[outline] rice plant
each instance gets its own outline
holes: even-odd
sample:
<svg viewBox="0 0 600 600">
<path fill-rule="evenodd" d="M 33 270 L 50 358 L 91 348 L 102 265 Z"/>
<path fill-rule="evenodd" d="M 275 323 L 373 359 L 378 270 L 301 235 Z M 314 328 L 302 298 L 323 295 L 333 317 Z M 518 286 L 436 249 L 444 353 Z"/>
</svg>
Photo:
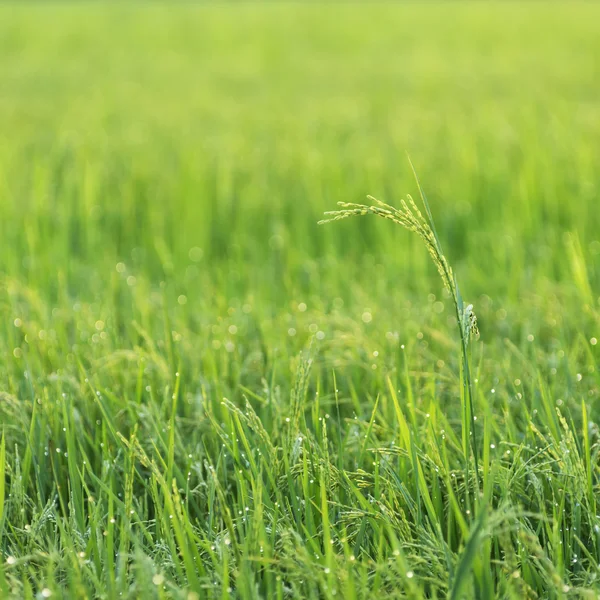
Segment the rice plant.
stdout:
<svg viewBox="0 0 600 600">
<path fill-rule="evenodd" d="M 373 215 L 389 220 L 416 234 L 423 242 L 439 274 L 445 289 L 452 298 L 460 341 L 461 357 L 461 373 L 462 436 L 466 478 L 469 482 L 469 440 L 472 440 L 472 452 L 475 468 L 475 474 L 478 490 L 480 486 L 478 456 L 479 452 L 475 424 L 475 414 L 473 402 L 474 395 L 470 364 L 470 342 L 480 336 L 472 303 L 465 306 L 454 273 L 442 249 L 428 201 L 413 167 L 414 174 L 426 213 L 426 218 L 422 213 L 411 196 L 407 194 L 407 200 L 401 199 L 399 209 L 371 196 L 367 197 L 375 204 L 367 205 L 343 202 L 338 202 L 341 210 L 325 212 L 329 218 L 319 221 L 320 225 L 357 216 Z"/>
</svg>

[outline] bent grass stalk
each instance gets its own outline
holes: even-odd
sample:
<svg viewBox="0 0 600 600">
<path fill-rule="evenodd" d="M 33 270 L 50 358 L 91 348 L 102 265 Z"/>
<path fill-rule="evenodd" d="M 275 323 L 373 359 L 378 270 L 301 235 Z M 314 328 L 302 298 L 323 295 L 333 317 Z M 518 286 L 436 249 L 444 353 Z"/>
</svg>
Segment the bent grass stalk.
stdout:
<svg viewBox="0 0 600 600">
<path fill-rule="evenodd" d="M 407 200 L 401 199 L 399 209 L 370 196 L 366 196 L 373 204 L 367 205 L 339 202 L 340 210 L 326 212 L 327 219 L 321 220 L 318 224 L 323 224 L 341 220 L 351 217 L 372 214 L 389 220 L 417 234 L 423 241 L 442 280 L 444 286 L 452 298 L 456 316 L 461 348 L 461 367 L 462 439 L 465 462 L 465 472 L 467 484 L 470 480 L 469 471 L 469 439 L 472 439 L 472 449 L 478 491 L 481 489 L 478 460 L 478 446 L 475 428 L 475 417 L 473 403 L 474 392 L 470 369 L 470 343 L 472 339 L 480 337 L 472 304 L 465 306 L 454 274 L 443 252 L 439 238 L 436 232 L 432 214 L 427 200 L 413 166 L 413 171 L 426 214 L 426 218 L 409 194 Z"/>
</svg>

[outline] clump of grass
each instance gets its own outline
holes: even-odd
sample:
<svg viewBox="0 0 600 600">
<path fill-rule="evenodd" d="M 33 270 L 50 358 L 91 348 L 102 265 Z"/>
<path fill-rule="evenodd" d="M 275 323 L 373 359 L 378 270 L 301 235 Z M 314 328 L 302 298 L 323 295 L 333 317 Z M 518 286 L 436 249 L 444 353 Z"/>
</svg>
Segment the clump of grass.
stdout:
<svg viewBox="0 0 600 600">
<path fill-rule="evenodd" d="M 407 194 L 407 200 L 401 199 L 399 209 L 371 196 L 366 196 L 373 204 L 367 205 L 343 202 L 338 202 L 341 210 L 325 212 L 329 218 L 319 221 L 320 225 L 357 216 L 373 215 L 387 219 L 418 235 L 424 243 L 445 287 L 452 299 L 460 338 L 461 354 L 461 374 L 462 432 L 463 450 L 465 457 L 466 478 L 469 482 L 469 439 L 472 439 L 472 449 L 478 488 L 480 488 L 478 459 L 479 452 L 475 427 L 475 416 L 473 404 L 474 393 L 470 367 L 470 342 L 480 336 L 472 304 L 464 305 L 455 275 L 442 249 L 441 243 L 436 231 L 432 214 L 425 193 L 413 168 L 421 199 L 425 209 L 425 217 L 411 196 Z"/>
</svg>

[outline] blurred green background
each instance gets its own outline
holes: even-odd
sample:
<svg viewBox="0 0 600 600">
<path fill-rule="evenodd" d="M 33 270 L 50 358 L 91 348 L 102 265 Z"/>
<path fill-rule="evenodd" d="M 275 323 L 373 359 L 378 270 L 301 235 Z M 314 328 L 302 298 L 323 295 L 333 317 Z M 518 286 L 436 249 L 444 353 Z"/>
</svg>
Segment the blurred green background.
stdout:
<svg viewBox="0 0 600 600">
<path fill-rule="evenodd" d="M 509 297 L 565 275 L 563 231 L 577 230 L 585 248 L 598 252 L 598 152 L 600 142 L 598 6 L 592 3 L 544 4 L 458 3 L 339 5 L 298 4 L 193 6 L 7 5 L 0 7 L 0 167 L 2 270 L 16 276 L 35 279 L 41 293 L 51 293 L 57 271 L 76 289 L 121 261 L 135 266 L 155 284 L 169 274 L 189 291 L 200 292 L 185 274 L 190 247 L 202 248 L 201 272 L 218 282 L 219 289 L 258 295 L 278 306 L 299 292 L 348 297 L 356 285 L 379 288 L 377 302 L 398 288 L 430 289 L 435 273 L 420 250 L 413 256 L 410 236 L 368 220 L 322 229 L 315 225 L 322 212 L 340 201 L 362 201 L 367 192 L 391 203 L 416 188 L 405 155 L 409 152 L 430 200 L 448 254 L 470 294 Z M 385 262 L 385 275 L 370 266 Z"/>
</svg>

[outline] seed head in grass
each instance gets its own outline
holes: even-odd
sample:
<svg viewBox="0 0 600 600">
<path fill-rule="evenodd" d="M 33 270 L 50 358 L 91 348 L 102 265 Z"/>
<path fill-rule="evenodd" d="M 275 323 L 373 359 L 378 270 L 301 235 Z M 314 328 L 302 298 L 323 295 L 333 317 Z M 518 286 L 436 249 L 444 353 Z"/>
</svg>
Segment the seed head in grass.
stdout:
<svg viewBox="0 0 600 600">
<path fill-rule="evenodd" d="M 464 306 L 455 276 L 444 254 L 436 232 L 430 208 L 417 176 L 413 169 L 426 214 L 425 217 L 410 195 L 400 201 L 400 208 L 396 208 L 370 196 L 371 205 L 366 205 L 342 202 L 338 203 L 340 210 L 325 212 L 326 218 L 318 223 L 322 224 L 345 219 L 351 217 L 372 214 L 389 220 L 417 234 L 423 241 L 438 271 L 444 286 L 451 296 L 453 300 L 461 344 L 461 379 L 463 386 L 463 432 L 465 459 L 468 453 L 468 441 L 472 434 L 472 442 L 476 476 L 478 480 L 478 452 L 475 429 L 475 422 L 473 406 L 473 390 L 469 364 L 469 345 L 471 340 L 479 337 L 477 322 L 472 303 Z"/>
<path fill-rule="evenodd" d="M 443 253 L 435 232 L 428 221 L 423 215 L 410 195 L 408 195 L 406 200 L 400 200 L 401 208 L 397 209 L 371 196 L 366 197 L 375 204 L 367 205 L 342 202 L 337 203 L 343 209 L 335 211 L 329 211 L 325 213 L 329 218 L 319 221 L 319 225 L 355 216 L 360 216 L 371 214 L 388 219 L 417 234 L 423 241 L 440 275 L 444 286 L 453 298 L 458 307 L 458 293 L 452 269 Z M 475 318 L 470 304 L 461 316 L 461 324 L 467 316 L 470 323 Z"/>
</svg>

